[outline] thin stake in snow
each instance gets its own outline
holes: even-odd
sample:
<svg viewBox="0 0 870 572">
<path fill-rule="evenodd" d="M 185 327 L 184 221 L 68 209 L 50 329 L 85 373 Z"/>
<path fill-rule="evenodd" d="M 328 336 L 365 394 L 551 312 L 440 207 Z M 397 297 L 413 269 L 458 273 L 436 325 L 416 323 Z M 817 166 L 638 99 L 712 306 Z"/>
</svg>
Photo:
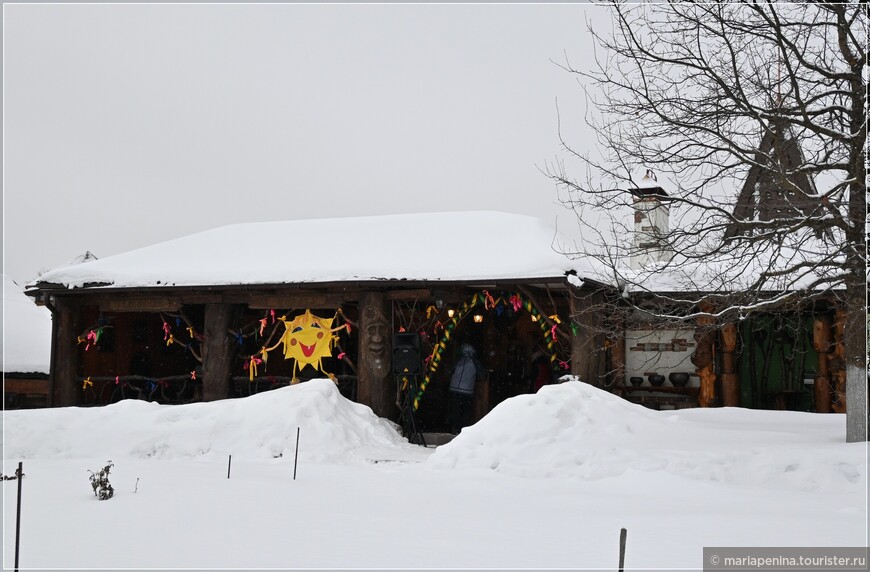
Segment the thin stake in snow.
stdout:
<svg viewBox="0 0 870 572">
<path fill-rule="evenodd" d="M 138 487 L 139 478 L 137 477 L 134 489 L 134 494 L 137 493 Z"/>
<path fill-rule="evenodd" d="M 228 465 L 227 478 L 230 479 L 231 465 L 231 461 L 232 457 L 230 453 L 228 460 Z"/>
<path fill-rule="evenodd" d="M 18 467 L 16 475 L 18 478 L 17 501 L 16 518 L 16 529 L 15 552 L 15 558 L 14 567 L 16 572 L 19 570 L 19 557 L 20 535 L 21 507 L 23 472 L 23 462 L 19 461 Z"/>
<path fill-rule="evenodd" d="M 300 427 L 297 427 L 296 446 L 295 450 L 294 463 L 294 467 L 293 480 L 297 480 L 296 479 L 298 456 L 299 443 Z"/>
<path fill-rule="evenodd" d="M 625 547 L 626 547 L 627 531 L 625 528 L 621 528 L 619 546 L 619 572 L 624 572 Z"/>
</svg>

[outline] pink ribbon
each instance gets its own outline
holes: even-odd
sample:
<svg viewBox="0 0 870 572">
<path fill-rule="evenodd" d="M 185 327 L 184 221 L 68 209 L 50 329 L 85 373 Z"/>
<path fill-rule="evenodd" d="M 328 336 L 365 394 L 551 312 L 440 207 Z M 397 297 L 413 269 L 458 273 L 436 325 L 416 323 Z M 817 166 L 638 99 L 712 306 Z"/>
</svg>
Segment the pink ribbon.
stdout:
<svg viewBox="0 0 870 572">
<path fill-rule="evenodd" d="M 514 312 L 515 312 L 519 311 L 522 306 L 522 302 L 518 296 L 514 294 L 509 299 L 509 301 L 513 308 Z"/>
<path fill-rule="evenodd" d="M 557 331 L 557 326 L 555 323 L 551 328 L 551 336 L 554 342 L 555 341 L 557 340 L 556 329 Z"/>
</svg>

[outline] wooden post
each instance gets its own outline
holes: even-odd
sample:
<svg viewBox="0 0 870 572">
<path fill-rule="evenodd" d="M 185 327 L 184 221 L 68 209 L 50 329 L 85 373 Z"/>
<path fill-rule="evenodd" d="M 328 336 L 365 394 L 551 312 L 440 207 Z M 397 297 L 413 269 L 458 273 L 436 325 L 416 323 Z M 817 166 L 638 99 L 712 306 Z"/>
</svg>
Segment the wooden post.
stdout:
<svg viewBox="0 0 870 572">
<path fill-rule="evenodd" d="M 383 293 L 375 292 L 364 292 L 360 299 L 360 318 L 358 380 L 358 401 L 370 407 L 376 415 L 389 418 L 396 418 L 395 396 L 396 390 L 396 382 L 392 372 L 392 312 L 388 301 Z"/>
<path fill-rule="evenodd" d="M 20 528 L 21 520 L 22 488 L 24 474 L 23 471 L 23 462 L 19 461 L 18 468 L 16 473 L 18 482 L 17 483 L 17 498 L 16 519 L 16 523 L 14 567 L 17 572 L 19 569 Z"/>
<path fill-rule="evenodd" d="M 294 459 L 294 463 L 293 480 L 296 480 L 298 460 L 299 440 L 301 427 L 297 427 L 296 443 L 295 450 Z"/>
<path fill-rule="evenodd" d="M 829 353 L 832 348 L 832 321 L 829 316 L 821 316 L 814 319 L 813 326 L 813 347 L 818 355 L 817 375 L 814 380 L 814 391 L 815 411 L 821 413 L 831 412 L 832 399 L 831 390 L 831 378 L 829 364 Z"/>
<path fill-rule="evenodd" d="M 230 390 L 230 380 L 232 368 L 232 359 L 236 352 L 235 345 L 228 332 L 236 307 L 229 304 L 210 303 L 205 305 L 204 332 L 204 338 L 202 346 L 203 388 L 203 400 L 212 401 L 227 398 Z"/>
<path fill-rule="evenodd" d="M 698 400 L 701 407 L 709 407 L 713 405 L 715 398 L 715 385 L 714 356 L 713 347 L 716 333 L 713 328 L 714 320 L 711 316 L 699 316 L 697 320 L 697 326 L 694 336 L 696 343 L 696 349 L 691 359 L 696 368 L 696 372 L 700 379 L 700 388 Z M 708 313 L 714 311 L 709 303 L 703 303 L 699 305 L 699 311 Z"/>
<path fill-rule="evenodd" d="M 724 325 L 720 331 L 723 351 L 722 372 L 723 405 L 727 407 L 736 407 L 740 405 L 740 391 L 739 376 L 736 369 L 736 362 L 735 355 L 738 337 L 737 332 L 737 326 L 733 323 L 729 323 Z"/>
<path fill-rule="evenodd" d="M 595 385 L 600 385 L 603 380 L 599 379 L 600 363 L 603 344 L 603 337 L 601 333 L 600 312 L 603 299 L 600 293 L 589 294 L 572 291 L 569 295 L 569 299 L 571 319 L 576 325 L 576 333 L 572 336 L 571 347 L 571 373 L 578 376 L 582 381 Z"/>
<path fill-rule="evenodd" d="M 80 400 L 81 388 L 78 382 L 78 363 L 79 351 L 77 347 L 77 337 L 81 332 L 77 331 L 80 306 L 76 301 L 64 298 L 58 298 L 55 303 L 57 312 L 53 317 L 56 321 L 56 325 L 52 328 L 54 336 L 52 342 L 52 366 L 49 379 L 51 406 L 56 407 L 76 406 Z"/>
<path fill-rule="evenodd" d="M 833 392 L 832 409 L 838 413 L 845 413 L 848 406 L 846 396 L 846 378 L 845 329 L 846 313 L 842 309 L 838 309 L 835 314 L 834 329 L 833 351 L 829 358 L 829 364 L 831 371 L 831 377 Z"/>
<path fill-rule="evenodd" d="M 613 387 L 622 387 L 626 385 L 625 371 L 626 357 L 626 338 L 625 321 L 621 316 L 611 319 L 608 328 L 608 333 L 605 340 L 605 347 L 610 349 L 610 363 L 607 363 L 609 382 Z"/>
<path fill-rule="evenodd" d="M 627 535 L 627 529 L 621 528 L 620 534 L 619 549 L 619 572 L 624 572 L 624 566 L 625 554 Z"/>
</svg>

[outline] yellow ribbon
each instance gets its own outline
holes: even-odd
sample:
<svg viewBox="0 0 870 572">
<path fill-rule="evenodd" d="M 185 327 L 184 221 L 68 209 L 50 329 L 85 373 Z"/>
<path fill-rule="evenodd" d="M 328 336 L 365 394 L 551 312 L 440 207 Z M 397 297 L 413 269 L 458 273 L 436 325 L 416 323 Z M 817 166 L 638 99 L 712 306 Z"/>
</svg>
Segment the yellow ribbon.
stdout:
<svg viewBox="0 0 870 572">
<path fill-rule="evenodd" d="M 252 383 L 257 373 L 257 368 L 256 355 L 251 356 L 249 366 L 249 379 Z"/>
<path fill-rule="evenodd" d="M 84 391 L 89 386 L 93 387 L 93 383 L 90 379 L 89 375 L 83 382 L 82 390 Z"/>
<path fill-rule="evenodd" d="M 171 334 L 170 334 L 166 342 L 167 347 L 171 345 L 171 344 L 175 342 L 174 336 Z"/>
<path fill-rule="evenodd" d="M 188 327 L 187 330 L 189 333 L 191 339 L 193 339 L 195 338 L 194 329 L 193 327 Z"/>
<path fill-rule="evenodd" d="M 561 321 L 557 314 L 554 314 L 549 316 L 549 319 L 554 321 L 557 324 L 561 324 Z"/>
<path fill-rule="evenodd" d="M 433 314 L 437 312 L 437 308 L 433 305 L 431 305 L 427 307 L 426 312 L 426 316 L 427 320 L 431 318 Z"/>
</svg>

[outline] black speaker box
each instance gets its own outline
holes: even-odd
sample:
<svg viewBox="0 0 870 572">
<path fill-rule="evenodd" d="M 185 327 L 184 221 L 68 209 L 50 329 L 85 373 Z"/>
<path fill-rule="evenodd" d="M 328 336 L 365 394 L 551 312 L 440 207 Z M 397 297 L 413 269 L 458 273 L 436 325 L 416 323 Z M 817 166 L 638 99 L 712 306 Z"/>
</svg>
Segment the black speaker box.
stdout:
<svg viewBox="0 0 870 572">
<path fill-rule="evenodd" d="M 394 375 L 416 375 L 420 373 L 421 367 L 421 342 L 419 334 L 415 333 L 399 333 L 393 335 L 393 353 L 392 366 Z"/>
</svg>

